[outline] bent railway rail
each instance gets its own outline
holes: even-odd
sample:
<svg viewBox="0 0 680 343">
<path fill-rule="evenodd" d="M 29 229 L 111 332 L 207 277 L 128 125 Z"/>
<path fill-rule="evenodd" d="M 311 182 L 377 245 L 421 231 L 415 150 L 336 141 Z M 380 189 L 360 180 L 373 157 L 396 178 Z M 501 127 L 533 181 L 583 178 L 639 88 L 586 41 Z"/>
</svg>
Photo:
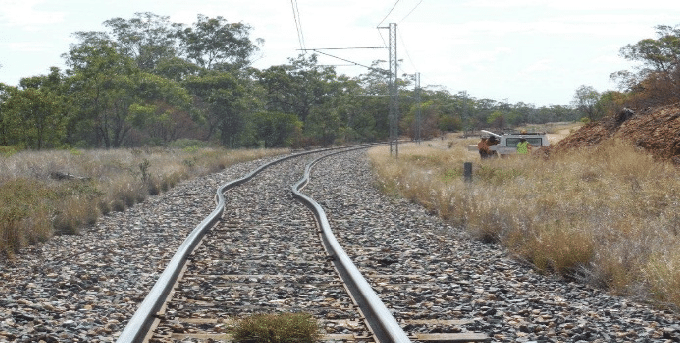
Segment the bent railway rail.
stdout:
<svg viewBox="0 0 680 343">
<path fill-rule="evenodd" d="M 216 193 L 217 205 L 214 211 L 198 225 L 184 241 L 152 289 L 128 323 L 117 342 L 162 342 L 188 339 L 207 340 L 219 340 L 226 336 L 225 331 L 232 318 L 245 314 L 286 310 L 308 312 L 321 321 L 328 334 L 323 338 L 327 341 L 409 342 L 413 339 L 444 342 L 486 340 L 485 335 L 458 337 L 445 336 L 427 339 L 414 335 L 408 336 L 335 239 L 323 209 L 315 200 L 299 192 L 308 183 L 311 167 L 323 158 L 358 148 L 346 148 L 327 154 L 325 149 L 293 154 L 263 165 L 241 178 L 221 186 Z M 270 168 L 288 163 L 296 165 L 308 154 L 322 155 L 306 165 L 304 175 L 291 189 L 294 196 L 315 214 L 296 209 L 284 220 L 281 215 L 269 214 L 290 206 L 290 196 L 277 180 L 259 185 L 254 190 L 239 190 L 240 186 L 264 171 L 276 176 L 284 172 L 271 172 Z M 267 197 L 267 207 L 247 202 L 248 198 Z M 283 168 L 289 181 L 296 168 Z M 282 264 L 292 264 L 292 268 L 282 268 Z M 223 194 L 230 190 L 229 201 Z M 225 214 L 227 207 L 231 213 Z M 238 208 L 240 202 L 246 203 Z"/>
<path fill-rule="evenodd" d="M 132 317 L 116 342 L 139 342 L 143 340 L 155 319 L 155 315 L 162 307 L 175 284 L 188 257 L 206 233 L 221 217 L 225 209 L 225 201 L 224 192 L 250 180 L 266 168 L 289 159 L 309 153 L 303 152 L 281 158 L 269 163 L 264 164 L 241 178 L 227 183 L 219 188 L 216 193 L 217 204 L 215 209 L 200 223 L 196 227 L 183 242 L 149 293 L 144 299 L 135 313 Z"/>
<path fill-rule="evenodd" d="M 353 297 L 359 304 L 362 311 L 367 318 L 370 326 L 380 342 L 393 342 L 397 343 L 410 342 L 410 340 L 396 321 L 390 312 L 358 270 L 335 238 L 324 210 L 318 203 L 311 198 L 299 192 L 308 183 L 311 167 L 322 158 L 318 158 L 307 166 L 303 177 L 292 189 L 295 196 L 306 204 L 314 213 L 321 227 L 323 240 L 327 250 L 331 255 L 342 278 Z"/>
</svg>

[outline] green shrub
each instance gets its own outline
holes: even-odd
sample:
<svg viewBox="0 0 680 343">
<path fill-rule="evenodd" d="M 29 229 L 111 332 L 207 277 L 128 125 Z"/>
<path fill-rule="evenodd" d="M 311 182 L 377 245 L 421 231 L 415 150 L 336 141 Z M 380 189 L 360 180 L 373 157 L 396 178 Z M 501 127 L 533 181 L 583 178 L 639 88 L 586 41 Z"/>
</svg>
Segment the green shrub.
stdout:
<svg viewBox="0 0 680 343">
<path fill-rule="evenodd" d="M 0 155 L 2 155 L 6 157 L 9 157 L 17 153 L 18 150 L 17 147 L 11 146 L 0 146 Z"/>
</svg>

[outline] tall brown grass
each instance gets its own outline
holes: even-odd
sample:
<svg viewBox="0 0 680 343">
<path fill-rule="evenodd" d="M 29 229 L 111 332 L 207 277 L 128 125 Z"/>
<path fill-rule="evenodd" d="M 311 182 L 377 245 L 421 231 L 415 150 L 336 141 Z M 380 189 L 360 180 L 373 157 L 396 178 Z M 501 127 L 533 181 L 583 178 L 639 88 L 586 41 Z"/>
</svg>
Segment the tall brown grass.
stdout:
<svg viewBox="0 0 680 343">
<path fill-rule="evenodd" d="M 139 149 L 23 151 L 8 151 L 0 156 L 0 256 L 10 256 L 26 245 L 46 240 L 55 234 L 77 234 L 83 226 L 95 223 L 99 217 L 112 211 L 122 211 L 152 195 L 167 191 L 183 180 L 216 172 L 238 162 L 284 153 L 283 149 L 228 150 L 217 148 L 200 148 L 188 147 L 183 149 L 157 148 Z"/>
<path fill-rule="evenodd" d="M 385 147 L 374 147 L 369 154 L 379 177 L 378 183 L 387 193 L 399 195 L 423 204 L 457 226 L 465 228 L 472 236 L 485 241 L 499 242 L 519 258 L 531 263 L 540 271 L 559 274 L 601 286 L 618 293 L 651 296 L 665 303 L 680 304 L 680 214 L 677 210 L 680 203 L 680 179 L 676 168 L 666 163 L 657 161 L 640 149 L 618 140 L 612 140 L 597 147 L 556 154 L 547 159 L 533 156 L 480 160 L 476 152 L 466 150 L 466 146 L 478 142 L 474 140 L 451 140 L 450 147 L 430 145 L 406 145 L 400 149 L 399 159 L 392 158 Z M 473 162 L 473 182 L 468 184 L 463 181 L 462 171 L 465 160 Z"/>
</svg>

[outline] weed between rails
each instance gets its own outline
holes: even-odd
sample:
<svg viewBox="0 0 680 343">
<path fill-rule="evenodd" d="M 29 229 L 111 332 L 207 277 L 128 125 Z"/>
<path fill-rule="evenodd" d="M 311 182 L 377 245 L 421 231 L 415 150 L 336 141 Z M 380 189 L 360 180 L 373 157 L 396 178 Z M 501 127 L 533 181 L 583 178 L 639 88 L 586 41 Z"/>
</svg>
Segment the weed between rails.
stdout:
<svg viewBox="0 0 680 343">
<path fill-rule="evenodd" d="M 176 149 L 157 148 L 153 149 L 88 150 L 24 151 L 0 154 L 0 256 L 11 256 L 28 244 L 45 241 L 55 234 L 78 234 L 82 226 L 94 224 L 100 216 L 115 211 L 123 211 L 151 195 L 156 195 L 168 190 L 183 180 L 216 172 L 235 163 L 283 153 L 285 150 L 229 150 L 213 148 L 194 148 Z M 193 161 L 189 165 L 183 161 Z"/>
<path fill-rule="evenodd" d="M 381 188 L 385 191 L 420 203 L 458 227 L 462 227 L 480 240 L 500 243 L 517 256 L 532 263 L 538 271 L 557 274 L 595 284 L 617 293 L 647 296 L 680 306 L 680 235 L 680 215 L 676 214 L 680 199 L 680 180 L 674 167 L 658 161 L 633 146 L 617 141 L 607 142 L 598 147 L 554 155 L 547 160 L 533 156 L 480 160 L 477 153 L 465 150 L 468 144 L 475 144 L 476 140 L 449 142 L 450 147 L 404 145 L 400 150 L 400 157 L 396 161 L 385 147 L 372 148 L 369 152 Z M 473 182 L 467 185 L 463 180 L 462 166 L 465 161 L 474 161 Z"/>
<path fill-rule="evenodd" d="M 309 343 L 316 342 L 320 337 L 319 326 L 317 322 L 310 314 L 302 313 L 283 313 L 279 314 L 257 314 L 243 319 L 237 323 L 232 337 L 234 342 L 245 343 Z"/>
</svg>

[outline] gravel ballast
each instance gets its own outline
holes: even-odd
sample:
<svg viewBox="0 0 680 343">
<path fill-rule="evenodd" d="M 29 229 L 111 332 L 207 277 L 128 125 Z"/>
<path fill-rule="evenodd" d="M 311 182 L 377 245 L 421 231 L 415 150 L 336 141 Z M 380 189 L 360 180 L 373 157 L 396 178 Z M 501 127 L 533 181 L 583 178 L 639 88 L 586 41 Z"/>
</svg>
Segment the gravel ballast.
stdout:
<svg viewBox="0 0 680 343">
<path fill-rule="evenodd" d="M 485 333 L 495 342 L 680 342 L 680 317 L 677 313 L 659 310 L 624 297 L 612 296 L 588 286 L 536 274 L 529 267 L 513 260 L 499 247 L 469 240 L 463 231 L 449 226 L 416 204 L 382 195 L 373 186 L 374 181 L 364 150 L 332 156 L 315 166 L 310 183 L 303 192 L 313 197 L 325 208 L 336 236 L 347 252 L 397 318 L 408 326 L 407 331 L 449 332 L 464 331 Z M 102 217 L 96 225 L 83 231 L 81 235 L 56 237 L 48 242 L 24 249 L 14 259 L 0 263 L 0 341 L 35 342 L 113 342 L 187 234 L 215 207 L 214 194 L 219 185 L 241 176 L 265 162 L 261 160 L 231 166 L 223 172 L 185 182 L 165 194 L 153 197 L 125 211 Z M 433 319 L 468 320 L 458 326 L 409 324 L 416 319 Z"/>
<path fill-rule="evenodd" d="M 441 332 L 467 331 L 484 333 L 499 342 L 680 342 L 680 316 L 670 311 L 659 310 L 624 297 L 613 296 L 589 286 L 537 274 L 531 268 L 508 257 L 506 251 L 497 246 L 470 240 L 463 231 L 449 226 L 420 206 L 403 199 L 389 198 L 378 191 L 364 150 L 330 157 L 314 167 L 311 183 L 305 191 L 324 207 L 338 239 L 357 266 L 371 283 L 398 320 L 408 323 L 412 319 L 427 318 L 450 319 L 470 319 L 472 323 L 455 327 L 440 327 Z M 418 327 L 410 325 L 405 329 L 419 331 Z M 406 276 L 385 278 L 385 274 Z"/>
</svg>

